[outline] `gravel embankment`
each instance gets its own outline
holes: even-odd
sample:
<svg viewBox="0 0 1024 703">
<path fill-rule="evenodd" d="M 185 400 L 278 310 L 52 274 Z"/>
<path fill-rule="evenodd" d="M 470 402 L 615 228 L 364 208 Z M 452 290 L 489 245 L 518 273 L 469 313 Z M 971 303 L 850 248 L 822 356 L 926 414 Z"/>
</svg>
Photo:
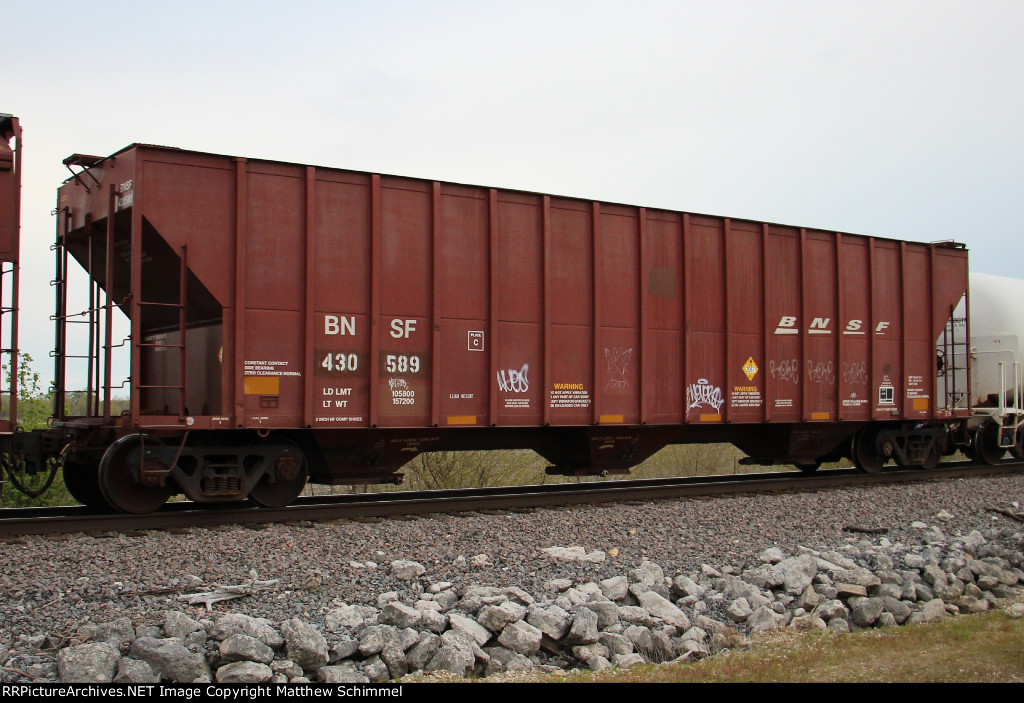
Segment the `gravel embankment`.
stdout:
<svg viewBox="0 0 1024 703">
<path fill-rule="evenodd" d="M 991 511 L 1024 502 L 1024 475 L 875 488 L 682 500 L 494 514 L 443 515 L 402 520 L 376 520 L 208 529 L 97 536 L 26 537 L 6 542 L 0 572 L 0 641 L 9 656 L 24 637 L 69 636 L 88 622 L 105 623 L 126 615 L 136 625 L 162 625 L 166 611 L 186 611 L 203 618 L 202 612 L 177 598 L 202 586 L 240 584 L 254 577 L 280 580 L 277 589 L 213 605 L 214 612 L 236 612 L 280 622 L 293 618 L 322 623 L 325 613 L 340 603 L 377 605 L 380 593 L 422 589 L 422 583 L 452 582 L 458 589 L 472 584 L 519 587 L 529 593 L 542 593 L 552 579 L 568 579 L 577 584 L 623 575 L 646 559 L 658 563 L 667 574 L 699 573 L 702 565 L 745 568 L 756 563 L 756 556 L 770 546 L 795 555 L 800 547 L 828 550 L 859 542 L 921 543 L 920 527 L 910 527 L 914 520 L 937 526 L 948 536 L 995 528 L 1018 532 L 1014 520 Z M 552 560 L 541 549 L 554 546 L 577 546 L 609 555 L 601 564 Z M 420 581 L 397 581 L 387 566 L 398 559 L 416 560 L 427 568 Z M 887 528 L 885 535 L 844 533 L 844 527 Z"/>
</svg>

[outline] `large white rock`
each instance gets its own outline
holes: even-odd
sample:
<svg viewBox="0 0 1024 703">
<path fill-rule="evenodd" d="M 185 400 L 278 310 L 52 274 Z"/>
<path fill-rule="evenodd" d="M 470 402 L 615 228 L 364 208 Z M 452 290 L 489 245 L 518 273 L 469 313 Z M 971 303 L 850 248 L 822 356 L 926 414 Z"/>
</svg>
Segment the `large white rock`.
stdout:
<svg viewBox="0 0 1024 703">
<path fill-rule="evenodd" d="M 640 606 L 651 615 L 671 625 L 684 630 L 689 629 L 691 624 L 689 618 L 681 609 L 654 591 L 647 591 L 639 596 Z"/>
</svg>

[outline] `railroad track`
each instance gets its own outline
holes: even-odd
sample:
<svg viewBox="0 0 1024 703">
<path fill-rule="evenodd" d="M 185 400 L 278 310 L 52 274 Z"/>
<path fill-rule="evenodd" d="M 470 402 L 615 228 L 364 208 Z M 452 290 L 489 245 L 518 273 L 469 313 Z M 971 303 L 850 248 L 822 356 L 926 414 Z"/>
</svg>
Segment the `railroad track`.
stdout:
<svg viewBox="0 0 1024 703">
<path fill-rule="evenodd" d="M 943 465 L 933 470 L 888 470 L 878 474 L 864 474 L 852 469 L 826 470 L 811 474 L 785 472 L 536 485 L 475 489 L 394 492 L 302 497 L 286 508 L 261 508 L 248 503 L 207 506 L 185 501 L 166 504 L 161 510 L 147 515 L 102 513 L 84 506 L 0 509 L 0 536 L 85 532 L 132 531 L 300 521 L 320 522 L 338 519 L 531 508 L 761 492 L 774 491 L 815 490 L 1009 474 L 1024 471 L 1024 462 L 1007 462 L 992 466 L 964 462 Z"/>
</svg>

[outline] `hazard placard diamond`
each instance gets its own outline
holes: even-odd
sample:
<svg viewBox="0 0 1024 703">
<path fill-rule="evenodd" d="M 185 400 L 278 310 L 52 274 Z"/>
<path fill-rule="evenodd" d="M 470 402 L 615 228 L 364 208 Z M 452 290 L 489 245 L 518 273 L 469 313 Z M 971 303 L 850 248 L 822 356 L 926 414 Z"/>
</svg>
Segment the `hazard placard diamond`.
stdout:
<svg viewBox="0 0 1024 703">
<path fill-rule="evenodd" d="M 759 369 L 752 357 L 750 357 L 746 362 L 743 368 L 743 371 L 749 380 L 753 380 Z"/>
</svg>

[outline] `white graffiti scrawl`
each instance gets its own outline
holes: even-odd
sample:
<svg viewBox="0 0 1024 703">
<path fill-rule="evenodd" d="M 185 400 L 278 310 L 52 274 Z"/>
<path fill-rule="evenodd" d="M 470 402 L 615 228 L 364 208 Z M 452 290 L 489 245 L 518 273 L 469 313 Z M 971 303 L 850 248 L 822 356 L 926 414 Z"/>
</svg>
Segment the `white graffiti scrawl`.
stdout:
<svg viewBox="0 0 1024 703">
<path fill-rule="evenodd" d="M 835 381 L 835 375 L 832 361 L 822 361 L 814 362 L 808 359 L 807 364 L 807 378 L 812 382 L 830 385 L 834 385 Z"/>
<path fill-rule="evenodd" d="M 800 366 L 797 359 L 781 360 L 782 361 L 772 360 L 769 363 L 769 370 L 772 377 L 784 381 L 788 381 L 798 385 L 800 381 Z"/>
<path fill-rule="evenodd" d="M 844 382 L 848 384 L 859 384 L 864 385 L 868 384 L 867 365 L 866 361 L 850 363 L 843 361 L 843 372 Z"/>
<path fill-rule="evenodd" d="M 529 389 L 529 382 L 528 378 L 529 364 L 523 364 L 520 370 L 510 369 L 497 371 L 497 381 L 500 391 L 507 393 L 526 393 Z"/>
<path fill-rule="evenodd" d="M 699 407 L 703 405 L 713 408 L 718 413 L 724 403 L 723 395 L 720 387 L 714 386 L 709 383 L 707 379 L 699 379 L 697 383 L 689 385 L 687 389 L 687 409 L 688 411 Z"/>
<path fill-rule="evenodd" d="M 605 388 L 608 389 L 621 389 L 629 386 L 626 376 L 633 349 L 616 348 L 604 348 L 604 353 L 610 378 Z"/>
</svg>

